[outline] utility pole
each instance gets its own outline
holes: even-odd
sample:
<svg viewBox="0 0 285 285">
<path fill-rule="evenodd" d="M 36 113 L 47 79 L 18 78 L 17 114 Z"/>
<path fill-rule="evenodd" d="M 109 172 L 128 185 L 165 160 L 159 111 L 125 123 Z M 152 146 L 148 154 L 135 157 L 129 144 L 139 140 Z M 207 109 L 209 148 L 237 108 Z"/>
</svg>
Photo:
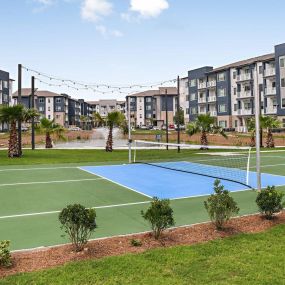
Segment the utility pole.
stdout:
<svg viewBox="0 0 285 285">
<path fill-rule="evenodd" d="M 22 93 L 21 95 L 22 87 L 22 65 L 20 64 L 18 64 L 18 105 L 22 103 Z M 18 120 L 18 150 L 20 157 L 22 154 L 22 141 L 21 130 L 22 132 L 21 123 L 22 123 L 21 120 Z"/>
<path fill-rule="evenodd" d="M 177 122 L 177 143 L 180 144 L 180 78 L 178 75 L 177 80 L 177 119 L 178 117 Z M 180 153 L 180 146 L 178 146 L 177 151 L 178 149 L 178 153 Z"/>
<path fill-rule="evenodd" d="M 165 104 L 166 120 L 166 141 L 167 145 L 166 148 L 168 151 L 168 144 L 169 140 L 168 133 L 168 98 L 167 87 L 165 90 Z"/>
<path fill-rule="evenodd" d="M 34 99 L 35 93 L 35 78 L 33 75 L 31 78 L 31 105 L 30 105 L 33 110 L 35 107 L 34 103 L 35 101 L 35 97 Z M 35 119 L 36 118 L 32 117 L 31 128 L 32 126 L 31 136 L 31 140 L 32 150 L 36 149 L 35 148 Z"/>
</svg>

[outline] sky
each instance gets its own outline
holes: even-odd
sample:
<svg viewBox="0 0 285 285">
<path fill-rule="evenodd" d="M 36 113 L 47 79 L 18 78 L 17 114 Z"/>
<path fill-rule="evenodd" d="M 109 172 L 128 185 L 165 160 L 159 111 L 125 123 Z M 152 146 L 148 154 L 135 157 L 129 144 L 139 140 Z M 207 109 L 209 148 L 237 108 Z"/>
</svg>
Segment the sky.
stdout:
<svg viewBox="0 0 285 285">
<path fill-rule="evenodd" d="M 27 67 L 56 77 L 97 84 L 121 85 L 148 84 L 173 79 L 179 75 L 186 76 L 188 70 L 207 65 L 216 67 L 236 61 L 273 52 L 275 44 L 285 43 L 284 16 L 285 0 L 241 0 L 237 1 L 227 0 L 214 1 L 210 0 L 197 1 L 191 0 L 1 0 L 0 19 L 1 26 L 0 69 L 10 72 L 10 78 L 17 79 L 17 65 L 20 63 Z M 104 88 L 107 93 L 103 94 L 89 90 L 76 90 L 64 87 L 54 87 L 36 81 L 36 88 L 69 94 L 76 99 L 96 100 L 104 98 L 113 98 L 122 99 L 125 95 L 116 89 L 112 92 Z M 30 78 L 33 74 L 40 79 L 40 75 L 23 70 L 23 87 L 30 87 Z M 42 81 L 60 83 L 42 77 Z M 140 88 L 134 88 L 125 92 L 140 91 Z M 17 80 L 14 85 L 14 90 L 17 90 Z"/>
</svg>

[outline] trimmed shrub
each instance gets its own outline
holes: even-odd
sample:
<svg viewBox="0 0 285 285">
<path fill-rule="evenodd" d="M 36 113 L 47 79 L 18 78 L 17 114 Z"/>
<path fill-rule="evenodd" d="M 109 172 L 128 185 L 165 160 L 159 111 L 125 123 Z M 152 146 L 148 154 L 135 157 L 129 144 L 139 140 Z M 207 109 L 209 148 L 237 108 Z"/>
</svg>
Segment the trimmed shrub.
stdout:
<svg viewBox="0 0 285 285">
<path fill-rule="evenodd" d="M 7 267 L 11 266 L 12 264 L 11 260 L 11 256 L 9 248 L 10 244 L 10 241 L 6 240 L 2 240 L 4 241 L 0 241 L 0 266 Z"/>
<path fill-rule="evenodd" d="M 149 208 L 145 212 L 141 210 L 142 217 L 150 223 L 153 233 L 155 239 L 159 239 L 159 236 L 160 238 L 162 232 L 167 228 L 172 226 L 175 224 L 173 216 L 173 210 L 170 205 L 170 201 L 167 199 L 161 199 L 161 200 L 156 197 L 154 197 Z"/>
<path fill-rule="evenodd" d="M 284 196 L 284 193 L 275 189 L 275 186 L 268 186 L 266 189 L 259 191 L 256 200 L 257 205 L 259 209 L 260 213 L 264 215 L 266 219 L 272 219 L 274 214 L 280 212 L 283 208 L 285 204 L 284 201 L 282 204 L 282 200 Z"/>
<path fill-rule="evenodd" d="M 238 214 L 239 210 L 236 203 L 233 198 L 229 195 L 229 191 L 224 189 L 224 186 L 220 184 L 220 180 L 216 179 L 214 183 L 214 194 L 210 195 L 206 201 L 204 201 L 204 205 L 208 213 L 211 220 L 214 224 L 218 230 L 224 229 L 224 225 L 234 214 Z"/>
<path fill-rule="evenodd" d="M 131 239 L 130 244 L 131 242 L 131 245 L 135 247 L 139 247 L 142 246 L 142 241 L 138 239 Z"/>
<path fill-rule="evenodd" d="M 79 251 L 83 250 L 84 246 L 87 242 L 91 234 L 95 229 L 97 227 L 95 217 L 96 219 L 96 213 L 94 209 L 88 209 L 83 206 L 79 204 L 75 204 L 73 205 L 69 205 L 60 212 L 59 216 L 59 220 L 62 226 L 61 227 L 69 237 L 70 240 L 74 247 L 75 251 Z"/>
</svg>

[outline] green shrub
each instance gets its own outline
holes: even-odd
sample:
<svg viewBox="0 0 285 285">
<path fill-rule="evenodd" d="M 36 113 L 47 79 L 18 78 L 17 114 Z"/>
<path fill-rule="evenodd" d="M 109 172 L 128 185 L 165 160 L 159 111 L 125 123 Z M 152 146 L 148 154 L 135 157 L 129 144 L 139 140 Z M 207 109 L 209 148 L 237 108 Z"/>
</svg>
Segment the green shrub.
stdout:
<svg viewBox="0 0 285 285">
<path fill-rule="evenodd" d="M 95 217 L 96 219 L 96 213 L 94 209 L 88 209 L 83 206 L 79 204 L 75 204 L 73 205 L 69 205 L 60 212 L 59 216 L 59 220 L 62 226 L 61 227 L 69 237 L 70 240 L 74 247 L 75 251 L 79 251 L 83 250 L 84 246 L 87 242 L 91 234 L 95 229 L 97 227 Z"/>
<path fill-rule="evenodd" d="M 174 225 L 173 211 L 170 205 L 170 201 L 166 199 L 161 199 L 161 200 L 156 197 L 154 197 L 151 203 L 151 205 L 147 210 L 146 212 L 141 211 L 142 217 L 150 223 L 155 239 L 159 238 L 163 230 L 164 230 L 169 227 Z"/>
<path fill-rule="evenodd" d="M 260 212 L 267 218 L 265 219 L 272 219 L 272 218 L 275 212 L 276 213 L 280 212 L 283 208 L 285 203 L 283 202 L 282 204 L 282 200 L 284 196 L 284 193 L 280 191 L 276 190 L 274 186 L 269 186 L 265 189 L 260 191 L 257 196 L 256 201 L 258 207 Z"/>
<path fill-rule="evenodd" d="M 142 241 L 138 239 L 131 239 L 130 244 L 131 242 L 131 245 L 135 247 L 139 247 L 142 246 Z"/>
<path fill-rule="evenodd" d="M 0 242 L 0 266 L 7 267 L 8 267 L 12 265 L 11 259 L 11 255 L 9 250 L 10 242 L 11 241 L 5 240 L 1 241 Z"/>
<path fill-rule="evenodd" d="M 239 211 L 239 207 L 238 209 L 237 204 L 234 200 L 229 194 L 229 191 L 224 189 L 224 186 L 220 184 L 220 180 L 216 179 L 214 183 L 214 194 L 210 195 L 206 201 L 204 201 L 204 205 L 208 213 L 211 220 L 214 224 L 218 230 L 219 230 L 223 229 L 225 222 L 227 222 L 233 215 L 238 213 Z"/>
</svg>

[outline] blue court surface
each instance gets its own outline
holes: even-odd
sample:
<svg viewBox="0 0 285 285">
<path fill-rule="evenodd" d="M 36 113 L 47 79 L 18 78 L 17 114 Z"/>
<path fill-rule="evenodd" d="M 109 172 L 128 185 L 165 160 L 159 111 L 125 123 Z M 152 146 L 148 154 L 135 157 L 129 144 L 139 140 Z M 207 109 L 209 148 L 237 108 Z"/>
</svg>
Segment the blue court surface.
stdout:
<svg viewBox="0 0 285 285">
<path fill-rule="evenodd" d="M 127 164 L 125 165 L 91 166 L 79 167 L 83 170 L 95 175 L 99 176 L 125 187 L 149 197 L 155 197 L 173 199 L 213 194 L 213 186 L 215 179 L 210 177 L 167 169 L 162 168 L 146 164 Z M 238 169 L 232 169 L 215 166 L 204 165 L 187 162 L 172 162 L 159 164 L 167 164 L 167 167 L 184 170 L 186 165 L 189 169 L 199 167 L 199 171 L 205 174 L 212 174 L 223 170 L 223 177 L 232 178 L 245 177 L 246 172 Z M 273 185 L 278 186 L 285 185 L 285 176 L 281 176 L 264 173 L 262 175 L 262 188 Z M 220 179 L 226 189 L 233 192 L 236 191 L 251 190 L 242 184 Z M 254 189 L 256 186 L 256 172 L 250 172 L 249 177 L 249 183 Z"/>
</svg>

